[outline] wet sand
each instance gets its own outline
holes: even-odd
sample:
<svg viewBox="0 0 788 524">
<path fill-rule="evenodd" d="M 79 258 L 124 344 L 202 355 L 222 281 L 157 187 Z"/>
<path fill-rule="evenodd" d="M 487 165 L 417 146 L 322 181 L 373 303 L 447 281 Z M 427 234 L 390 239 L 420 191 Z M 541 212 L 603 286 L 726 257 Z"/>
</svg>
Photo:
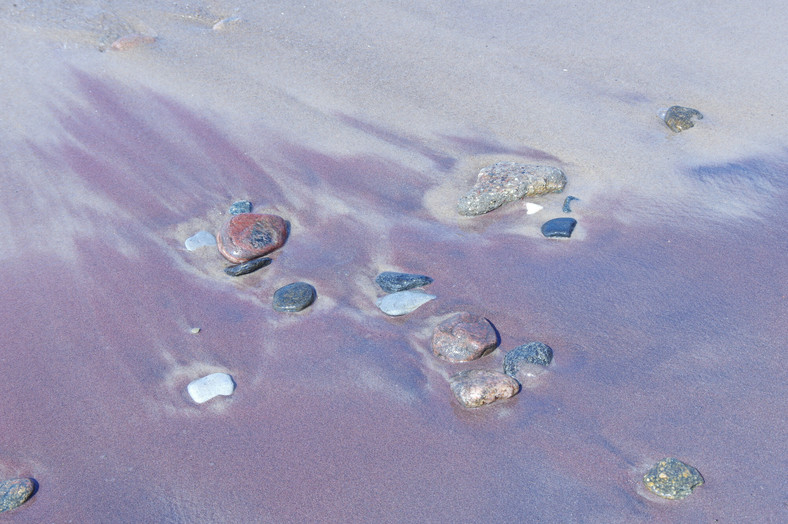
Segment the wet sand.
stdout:
<svg viewBox="0 0 788 524">
<path fill-rule="evenodd" d="M 472 8 L 451 4 L 305 7 L 274 3 L 159 7 L 157 2 L 127 2 L 108 8 L 95 4 L 2 8 L 0 26 L 8 61 L 0 149 L 0 226 L 4 230 L 1 315 L 3 379 L 0 477 L 32 476 L 41 486 L 32 501 L 2 518 L 22 522 L 279 522 L 312 521 L 779 522 L 787 517 L 784 481 L 786 299 L 788 295 L 785 113 L 786 51 L 778 46 L 779 3 L 744 17 L 738 7 L 673 15 L 674 6 L 613 8 L 516 7 L 505 1 Z M 268 268 L 235 280 L 223 274 L 226 263 L 212 247 L 188 253 L 182 242 L 199 229 L 217 230 L 231 202 L 244 198 L 291 221 L 291 237 Z M 481 167 L 499 159 L 544 163 L 564 168 L 570 181 L 564 193 L 540 198 L 545 211 L 528 216 L 521 201 L 473 220 L 456 215 L 454 205 Z M 556 352 L 551 370 L 512 399 L 474 410 L 463 409 L 453 400 L 446 377 L 465 368 L 500 369 L 504 352 L 531 340 L 546 341 Z M 501 333 L 501 348 L 477 362 L 453 366 L 431 357 L 431 329 L 449 313 L 465 309 L 487 316 Z M 436 299 L 406 317 L 389 318 L 376 309 L 374 276 L 387 269 L 430 274 Z M 645 492 L 640 479 L 651 464 L 669 455 L 696 466 L 707 482 L 683 502 L 659 500 Z M 184 391 L 189 381 L 216 370 L 232 374 L 238 386 L 233 396 L 195 406 Z M 315 285 L 319 298 L 311 308 L 292 316 L 271 310 L 275 289 L 298 279 Z M 542 239 L 539 228 L 571 193 L 578 227 L 568 241 Z M 672 103 L 697 107 L 706 117 L 692 130 L 673 135 L 655 114 Z M 107 50 L 110 41 L 131 31 L 158 37 L 154 44 L 120 52 Z M 212 24 L 233 15 L 241 19 L 218 32 Z"/>
</svg>

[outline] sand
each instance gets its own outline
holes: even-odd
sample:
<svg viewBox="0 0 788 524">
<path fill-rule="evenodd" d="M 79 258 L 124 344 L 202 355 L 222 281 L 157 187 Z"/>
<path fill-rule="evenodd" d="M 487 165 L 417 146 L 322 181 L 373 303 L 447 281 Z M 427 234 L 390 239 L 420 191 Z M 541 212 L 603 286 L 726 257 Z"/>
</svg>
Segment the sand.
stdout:
<svg viewBox="0 0 788 524">
<path fill-rule="evenodd" d="M 6 3 L 0 9 L 3 109 L 0 113 L 0 227 L 3 231 L 0 315 L 2 368 L 0 477 L 34 476 L 41 488 L 26 505 L 2 517 L 18 522 L 275 522 L 332 521 L 435 522 L 522 521 L 569 522 L 781 521 L 787 519 L 784 483 L 787 316 L 786 213 L 788 51 L 782 37 L 787 17 L 780 1 L 689 6 L 685 3 L 453 2 L 162 2 L 157 1 Z M 258 212 L 279 214 L 291 222 L 291 237 L 269 267 L 237 280 L 223 274 L 225 263 L 212 247 L 189 253 L 182 242 L 201 228 L 216 231 L 237 199 L 250 199 Z M 475 219 L 458 216 L 454 205 L 486 164 L 508 160 L 559 166 L 570 180 L 564 193 L 538 198 L 545 210 L 530 216 L 521 201 Z M 473 410 L 460 408 L 449 389 L 447 376 L 463 369 L 500 369 L 504 352 L 536 339 L 555 349 L 552 368 L 512 399 Z M 428 339 L 437 322 L 462 309 L 485 315 L 501 334 L 501 349 L 471 364 L 451 365 L 432 358 Z M 435 278 L 428 291 L 438 297 L 405 317 L 389 318 L 376 309 L 374 276 L 385 270 L 416 272 Z M 663 501 L 643 491 L 642 474 L 667 455 L 689 463 L 707 480 L 685 501 Z M 195 406 L 184 389 L 190 381 L 213 372 L 230 373 L 238 386 L 232 396 Z M 315 305 L 296 315 L 271 309 L 273 291 L 293 281 L 308 281 L 319 291 Z M 543 221 L 560 216 L 564 196 L 579 197 L 571 206 L 578 225 L 570 240 L 545 240 L 538 231 Z M 675 104 L 698 108 L 705 118 L 691 129 L 675 135 L 658 118 L 659 111 Z M 114 51 L 111 42 L 132 33 L 145 37 Z"/>
</svg>

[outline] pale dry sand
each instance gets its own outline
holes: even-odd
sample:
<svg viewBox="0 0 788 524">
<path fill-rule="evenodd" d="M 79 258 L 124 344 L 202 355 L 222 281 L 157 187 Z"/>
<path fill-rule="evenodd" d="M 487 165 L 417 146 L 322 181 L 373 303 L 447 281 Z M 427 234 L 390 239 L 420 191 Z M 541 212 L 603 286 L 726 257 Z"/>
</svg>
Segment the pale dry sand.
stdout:
<svg viewBox="0 0 788 524">
<path fill-rule="evenodd" d="M 0 182 L 2 371 L 0 477 L 33 476 L 41 489 L 25 507 L 2 517 L 18 522 L 290 522 L 317 521 L 774 522 L 785 520 L 785 366 L 788 136 L 786 18 L 781 1 L 690 7 L 682 3 L 461 2 L 127 2 L 17 2 L 0 5 L 3 109 L 0 113 Z M 182 240 L 201 229 L 216 230 L 231 202 L 242 197 L 291 221 L 292 237 L 267 269 L 235 281 L 221 273 L 225 263 L 213 249 L 186 252 Z M 529 216 L 520 202 L 473 220 L 455 215 L 454 205 L 481 167 L 500 159 L 559 165 L 570 178 L 566 193 L 539 199 L 545 210 Z M 511 401 L 465 411 L 452 398 L 445 378 L 463 368 L 499 369 L 505 349 L 540 339 L 556 350 L 554 368 Z M 462 308 L 487 316 L 501 333 L 502 349 L 475 363 L 453 366 L 434 360 L 429 351 L 430 330 L 441 318 Z M 436 299 L 403 318 L 386 318 L 376 309 L 374 276 L 385 269 L 431 274 Z M 672 455 L 699 468 L 707 483 L 683 502 L 654 500 L 639 481 L 651 463 Z M 299 315 L 276 314 L 269 305 L 275 289 L 297 279 L 315 284 L 320 298 Z M 234 395 L 196 407 L 184 391 L 190 380 L 215 371 L 231 373 L 238 385 Z M 581 198 L 572 206 L 579 225 L 570 241 L 547 241 L 538 232 L 542 222 L 558 215 L 565 194 Z M 694 129 L 674 135 L 656 115 L 673 103 L 698 108 L 705 117 Z M 110 43 L 129 33 L 155 37 L 154 43 L 115 52 Z"/>
</svg>

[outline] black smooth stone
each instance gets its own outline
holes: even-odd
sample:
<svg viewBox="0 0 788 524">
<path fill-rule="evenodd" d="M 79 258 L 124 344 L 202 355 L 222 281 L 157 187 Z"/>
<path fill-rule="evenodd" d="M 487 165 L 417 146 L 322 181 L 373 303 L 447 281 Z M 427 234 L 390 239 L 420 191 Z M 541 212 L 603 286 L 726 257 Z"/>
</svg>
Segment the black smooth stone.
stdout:
<svg viewBox="0 0 788 524">
<path fill-rule="evenodd" d="M 576 197 L 572 196 L 567 196 L 564 201 L 563 206 L 562 208 L 563 212 L 568 213 L 572 212 L 571 209 L 570 205 L 571 201 L 576 200 L 580 200 Z"/>
<path fill-rule="evenodd" d="M 542 342 L 532 342 L 517 347 L 505 354 L 503 366 L 504 373 L 516 378 L 520 366 L 526 364 L 535 364 L 544 366 L 548 366 L 551 362 L 553 357 L 553 352 L 551 348 Z"/>
<path fill-rule="evenodd" d="M 576 219 L 570 218 L 555 218 L 544 223 L 541 228 L 541 231 L 545 237 L 552 238 L 569 238 L 571 235 L 577 223 Z"/>
<path fill-rule="evenodd" d="M 433 278 L 423 275 L 402 273 L 396 272 L 382 272 L 376 277 L 375 281 L 386 293 L 392 293 L 411 289 L 417 287 L 422 287 L 433 283 Z"/>
<path fill-rule="evenodd" d="M 285 312 L 297 312 L 302 310 L 311 305 L 316 298 L 317 294 L 315 288 L 311 285 L 305 282 L 296 282 L 287 285 L 279 289 L 274 293 L 273 302 L 273 307 L 276 311 Z"/>
<path fill-rule="evenodd" d="M 273 259 L 266 257 L 260 257 L 237 265 L 226 267 L 224 270 L 227 275 L 235 277 L 247 274 L 255 271 L 270 264 Z"/>
<path fill-rule="evenodd" d="M 233 216 L 244 213 L 251 213 L 252 209 L 252 203 L 246 200 L 242 200 L 234 203 L 230 206 L 229 211 L 230 215 L 234 215 Z"/>
</svg>

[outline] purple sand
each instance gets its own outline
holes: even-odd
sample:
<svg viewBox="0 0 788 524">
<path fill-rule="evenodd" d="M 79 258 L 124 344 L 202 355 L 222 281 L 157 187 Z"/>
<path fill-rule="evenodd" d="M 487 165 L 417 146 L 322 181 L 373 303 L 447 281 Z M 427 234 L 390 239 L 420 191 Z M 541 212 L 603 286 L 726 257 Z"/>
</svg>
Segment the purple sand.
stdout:
<svg viewBox="0 0 788 524">
<path fill-rule="evenodd" d="M 61 121 L 70 134 L 54 147 L 28 144 L 45 164 L 113 202 L 117 212 L 105 215 L 79 207 L 80 195 L 63 195 L 75 221 L 91 225 L 74 234 L 75 257 L 60 259 L 47 252 L 48 240 L 28 219 L 48 209 L 18 212 L 13 235 L 30 238 L 30 257 L 5 259 L 1 282 L 3 471 L 25 473 L 40 482 L 36 497 L 7 518 L 33 522 L 98 522 L 110 517 L 129 522 L 456 521 L 641 522 L 778 520 L 786 505 L 783 480 L 786 317 L 785 206 L 759 219 L 685 225 L 678 220 L 648 227 L 624 226 L 597 218 L 585 218 L 586 241 L 553 242 L 498 233 L 495 227 L 463 231 L 425 218 L 419 198 L 430 183 L 402 167 L 371 158 L 332 158 L 295 143 L 281 147 L 295 167 L 288 173 L 267 173 L 207 122 L 169 100 L 150 94 L 145 102 L 165 122 L 159 130 L 126 106 L 128 95 L 83 75 L 80 82 L 96 113 L 77 107 Z M 237 187 L 252 196 L 263 189 L 269 202 L 280 202 L 282 215 L 300 225 L 264 276 L 247 285 L 229 285 L 220 270 L 211 279 L 189 269 L 197 262 L 164 231 L 212 208 L 223 209 Z M 500 370 L 503 351 L 532 340 L 545 340 L 556 352 L 550 372 L 540 385 L 506 401 L 472 411 L 458 407 L 442 374 L 474 367 Z M 468 306 L 490 318 L 502 336 L 502 348 L 469 367 L 432 361 L 428 334 L 438 317 Z M 433 276 L 436 299 L 401 320 L 384 317 L 374 305 L 375 254 L 382 251 L 393 264 Z M 681 504 L 642 496 L 641 476 L 652 463 L 672 455 L 697 467 L 707 481 Z M 350 202 L 392 218 L 386 239 L 365 226 L 363 214 L 329 216 L 315 207 L 287 205 L 288 182 L 335 188 Z M 183 391 L 195 373 L 172 371 L 198 362 L 227 369 L 238 385 L 234 395 L 196 407 Z M 294 321 L 265 307 L 279 285 L 299 279 L 313 281 L 321 300 Z M 19 206 L 17 195 L 2 191 L 0 202 L 5 209 Z M 202 145 L 197 155 L 172 136 Z M 367 288 L 353 279 L 369 272 Z M 368 179 L 372 171 L 387 185 Z M 327 297 L 335 306 L 319 307 Z"/>
</svg>

